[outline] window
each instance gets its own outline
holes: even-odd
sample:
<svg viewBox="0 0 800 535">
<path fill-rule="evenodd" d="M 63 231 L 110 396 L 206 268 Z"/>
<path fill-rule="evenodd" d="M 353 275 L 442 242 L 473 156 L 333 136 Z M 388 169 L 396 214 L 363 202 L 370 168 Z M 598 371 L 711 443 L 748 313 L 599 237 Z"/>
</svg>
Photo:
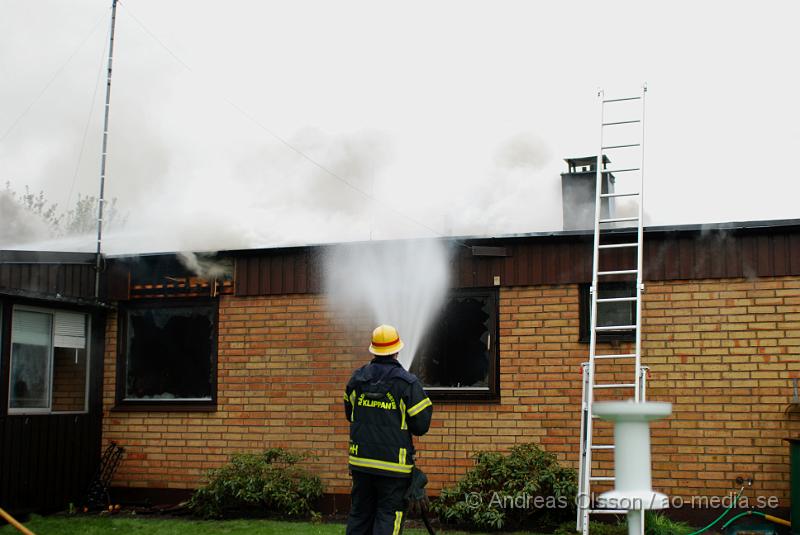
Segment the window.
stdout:
<svg viewBox="0 0 800 535">
<path fill-rule="evenodd" d="M 429 395 L 437 399 L 497 399 L 499 395 L 497 316 L 498 312 L 497 289 L 477 290 L 458 290 L 451 293 L 422 343 L 411 366 L 411 371 L 419 377 Z"/>
<path fill-rule="evenodd" d="M 120 322 L 123 328 L 118 379 L 118 400 L 122 405 L 151 407 L 155 404 L 167 406 L 190 405 L 209 406 L 214 404 L 216 397 L 216 337 L 217 309 L 216 302 L 202 301 L 170 301 L 161 302 L 137 303 L 120 312 Z"/>
<path fill-rule="evenodd" d="M 31 413 L 86 412 L 88 393 L 88 355 L 89 323 L 87 314 L 26 307 L 15 307 L 12 316 L 11 343 L 11 361 L 9 379 L 9 413 Z"/>
<path fill-rule="evenodd" d="M 621 302 L 598 303 L 598 326 L 627 325 L 635 324 L 636 307 L 634 301 L 619 301 Z M 590 339 L 590 331 L 591 299 L 589 284 L 584 284 L 579 286 L 580 312 L 579 341 L 588 343 Z M 598 297 L 603 298 L 636 297 L 635 282 L 607 282 L 601 284 Z M 597 333 L 597 341 L 601 342 L 618 341 L 634 341 L 635 335 L 634 330 L 621 330 L 619 331 L 605 331 Z"/>
</svg>

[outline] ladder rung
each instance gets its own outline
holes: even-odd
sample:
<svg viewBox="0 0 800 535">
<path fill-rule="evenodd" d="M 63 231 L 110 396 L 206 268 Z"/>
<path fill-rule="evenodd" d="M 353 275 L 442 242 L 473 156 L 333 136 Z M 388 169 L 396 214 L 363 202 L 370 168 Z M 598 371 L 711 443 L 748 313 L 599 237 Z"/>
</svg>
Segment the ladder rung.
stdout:
<svg viewBox="0 0 800 535">
<path fill-rule="evenodd" d="M 618 193 L 601 193 L 600 197 L 603 198 L 627 197 L 630 196 L 638 196 L 640 192 L 622 192 Z"/>
<path fill-rule="evenodd" d="M 602 126 L 611 126 L 615 125 L 628 124 L 639 123 L 642 121 L 638 120 L 628 120 L 626 121 L 619 121 L 606 123 L 602 123 Z"/>
<path fill-rule="evenodd" d="M 602 332 L 607 331 L 630 330 L 634 330 L 638 327 L 635 325 L 618 325 L 614 326 L 596 326 L 594 330 Z"/>
<path fill-rule="evenodd" d="M 606 389 L 627 388 L 634 388 L 636 385 L 636 383 L 610 383 L 608 384 L 595 384 L 593 388 L 602 389 Z"/>
<path fill-rule="evenodd" d="M 586 511 L 591 514 L 625 514 L 629 512 L 628 510 L 612 509 L 590 509 Z"/>
<path fill-rule="evenodd" d="M 595 359 L 620 359 L 635 358 L 637 354 L 609 354 L 605 355 L 595 355 Z"/>
<path fill-rule="evenodd" d="M 603 146 L 602 148 L 603 150 L 624 148 L 637 147 L 641 146 L 641 144 L 637 143 L 633 143 L 635 144 L 623 144 L 617 145 Z"/>
<path fill-rule="evenodd" d="M 598 245 L 599 250 L 600 249 L 624 248 L 629 247 L 638 247 L 638 243 L 632 243 L 609 244 L 607 244 Z"/>
<path fill-rule="evenodd" d="M 615 481 L 615 477 L 613 476 L 594 476 L 589 478 L 591 482 L 592 481 Z"/>
<path fill-rule="evenodd" d="M 620 275 L 627 274 L 634 274 L 638 273 L 638 269 L 632 269 L 630 270 L 620 270 L 602 271 L 598 271 L 597 274 L 599 276 Z"/>
<path fill-rule="evenodd" d="M 596 303 L 602 303 L 623 302 L 629 302 L 638 300 L 636 297 L 616 297 L 614 298 L 598 298 Z"/>
<path fill-rule="evenodd" d="M 607 99 L 602 101 L 604 103 L 611 103 L 625 101 L 639 100 L 643 97 L 639 96 L 634 96 L 636 97 L 628 97 L 611 99 Z"/>
<path fill-rule="evenodd" d="M 610 450 L 615 449 L 615 445 L 611 444 L 605 444 L 601 445 L 593 445 L 590 447 L 594 450 Z"/>
<path fill-rule="evenodd" d="M 620 173 L 625 172 L 640 171 L 640 168 L 623 168 L 619 169 L 609 170 L 604 170 L 603 173 Z"/>
<path fill-rule="evenodd" d="M 600 219 L 599 222 L 602 223 L 627 222 L 625 221 L 636 221 L 639 219 L 638 216 L 632 216 L 630 217 L 624 217 L 614 218 Z"/>
</svg>

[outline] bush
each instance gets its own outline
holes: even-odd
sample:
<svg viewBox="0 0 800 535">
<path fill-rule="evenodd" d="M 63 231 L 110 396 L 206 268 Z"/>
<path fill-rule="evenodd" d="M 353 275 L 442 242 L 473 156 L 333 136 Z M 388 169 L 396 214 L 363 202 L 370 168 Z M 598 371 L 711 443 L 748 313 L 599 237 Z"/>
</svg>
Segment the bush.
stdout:
<svg viewBox="0 0 800 535">
<path fill-rule="evenodd" d="M 484 530 L 527 527 L 535 523 L 538 528 L 554 526 L 570 515 L 574 516 L 577 490 L 577 478 L 574 470 L 560 466 L 553 455 L 532 444 L 513 447 L 507 456 L 498 452 L 481 452 L 474 456 L 476 465 L 452 488 L 443 489 L 440 498 L 431 505 L 443 523 L 453 523 Z"/>
<path fill-rule="evenodd" d="M 272 448 L 260 454 L 234 454 L 228 465 L 209 471 L 207 485 L 197 490 L 187 504 L 193 513 L 204 518 L 218 518 L 236 516 L 257 516 L 276 515 L 293 518 L 315 516 L 313 505 L 322 496 L 322 484 L 319 477 L 298 466 L 298 462 L 308 457 L 308 455 L 289 452 L 281 448 Z"/>
<path fill-rule="evenodd" d="M 659 511 L 646 511 L 645 528 L 646 535 L 687 535 L 695 530 L 690 525 L 684 522 L 671 521 L 665 514 Z"/>
</svg>

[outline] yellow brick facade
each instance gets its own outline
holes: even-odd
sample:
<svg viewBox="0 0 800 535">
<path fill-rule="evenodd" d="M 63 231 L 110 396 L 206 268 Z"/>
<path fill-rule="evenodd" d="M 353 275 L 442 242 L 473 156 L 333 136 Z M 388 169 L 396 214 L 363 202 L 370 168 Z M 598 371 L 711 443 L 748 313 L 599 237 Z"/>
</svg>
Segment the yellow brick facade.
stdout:
<svg viewBox="0 0 800 535">
<path fill-rule="evenodd" d="M 672 496 L 721 495 L 731 490 L 736 476 L 755 477 L 754 494 L 778 496 L 784 504 L 788 501 L 788 450 L 782 438 L 800 430 L 800 419 L 784 413 L 791 395 L 791 379 L 800 375 L 800 277 L 651 282 L 644 297 L 643 362 L 650 367 L 648 399 L 673 402 L 674 416 L 653 426 L 653 485 Z M 113 317 L 108 321 L 104 384 L 104 441 L 117 440 L 128 452 L 115 477 L 116 487 L 192 488 L 202 483 L 204 471 L 224 463 L 230 453 L 280 446 L 312 452 L 318 457 L 309 464 L 324 480 L 326 493 L 349 492 L 346 458 L 348 428 L 341 405 L 341 392 L 352 370 L 368 360 L 366 346 L 371 326 L 351 318 L 346 323 L 329 312 L 323 296 L 289 295 L 274 297 L 221 297 L 219 310 L 218 401 L 217 412 L 113 412 L 116 377 L 117 323 Z M 436 403 L 431 432 L 418 442 L 419 463 L 428 473 L 434 493 L 457 480 L 472 463 L 470 455 L 479 450 L 507 449 L 517 443 L 534 442 L 557 455 L 562 462 L 577 467 L 582 362 L 588 358 L 588 345 L 578 342 L 579 310 L 578 285 L 500 288 L 500 403 Z M 622 367 L 610 376 L 628 377 Z"/>
</svg>

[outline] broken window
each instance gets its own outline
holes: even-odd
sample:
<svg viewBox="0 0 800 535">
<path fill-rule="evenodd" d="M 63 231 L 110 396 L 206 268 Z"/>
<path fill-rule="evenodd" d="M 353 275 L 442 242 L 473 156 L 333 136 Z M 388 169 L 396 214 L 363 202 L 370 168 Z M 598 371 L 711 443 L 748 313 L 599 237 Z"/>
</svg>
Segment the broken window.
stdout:
<svg viewBox="0 0 800 535">
<path fill-rule="evenodd" d="M 439 398 L 490 398 L 498 396 L 497 309 L 497 290 L 455 290 L 447 299 L 437 318 L 432 324 L 417 353 L 410 370 L 419 377 L 429 395 Z"/>
<path fill-rule="evenodd" d="M 216 303 L 199 302 L 135 304 L 129 307 L 124 314 L 124 357 L 122 361 L 121 400 L 125 402 L 211 402 L 215 399 L 216 355 Z"/>
<path fill-rule="evenodd" d="M 11 362 L 9 378 L 9 413 L 85 412 L 87 408 L 88 366 L 88 316 L 82 313 L 25 307 L 15 307 L 12 318 L 11 353 Z"/>
<path fill-rule="evenodd" d="M 619 326 L 634 325 L 636 321 L 636 309 L 634 300 L 614 302 L 598 303 L 598 326 Z M 590 342 L 591 306 L 590 284 L 582 284 L 580 288 L 580 311 L 579 342 Z M 635 297 L 636 293 L 635 282 L 608 282 L 600 284 L 598 298 L 610 298 Z M 597 333 L 597 341 L 601 342 L 616 341 L 633 341 L 635 337 L 635 330 L 620 330 L 618 331 L 603 331 Z"/>
</svg>

